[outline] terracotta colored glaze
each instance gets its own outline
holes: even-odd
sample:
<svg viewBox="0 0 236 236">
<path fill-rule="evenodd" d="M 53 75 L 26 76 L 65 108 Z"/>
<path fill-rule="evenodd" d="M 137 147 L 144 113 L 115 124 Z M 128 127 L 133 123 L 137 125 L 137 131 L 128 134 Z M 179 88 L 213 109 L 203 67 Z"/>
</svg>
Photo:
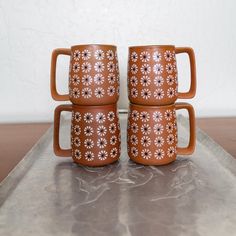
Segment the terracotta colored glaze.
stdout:
<svg viewBox="0 0 236 236">
<path fill-rule="evenodd" d="M 52 52 L 51 67 L 51 94 L 54 100 L 61 101 L 65 101 L 70 100 L 73 104 L 80 105 L 102 105 L 113 104 L 117 102 L 119 97 L 119 70 L 116 46 L 108 45 L 79 45 L 75 46 L 72 46 L 71 49 L 56 49 Z M 56 85 L 56 67 L 57 57 L 61 54 L 70 56 L 69 83 L 69 94 L 61 95 L 57 92 Z"/>
<path fill-rule="evenodd" d="M 128 71 L 128 93 L 130 102 L 135 104 L 146 105 L 151 105 L 155 106 L 166 105 L 174 103 L 178 98 L 187 99 L 194 97 L 196 92 L 196 71 L 194 51 L 190 48 L 179 48 L 169 45 L 155 46 L 137 46 L 129 48 Z M 191 77 L 191 81 L 190 90 L 185 93 L 178 93 L 178 78 L 176 56 L 179 53 L 187 53 L 190 59 Z"/>
<path fill-rule="evenodd" d="M 174 161 L 177 155 L 188 155 L 192 154 L 195 148 L 195 116 L 193 107 L 187 103 L 177 103 L 172 105 L 162 106 L 145 106 L 130 104 L 129 111 L 127 131 L 127 136 L 128 156 L 135 162 L 146 165 L 163 165 Z M 190 137 L 188 147 L 178 147 L 177 127 L 176 110 L 180 109 L 187 109 L 190 121 Z"/>
<path fill-rule="evenodd" d="M 75 163 L 88 166 L 103 166 L 114 162 L 118 160 L 120 155 L 121 142 L 120 137 L 120 127 L 118 114 L 116 105 L 96 106 L 87 106 L 89 107 L 72 105 L 60 105 L 55 109 L 54 124 L 54 151 L 57 156 L 65 156 L 63 157 L 72 156 Z M 71 149 L 61 149 L 59 141 L 60 117 L 62 111 L 72 111 L 71 132 Z"/>
</svg>

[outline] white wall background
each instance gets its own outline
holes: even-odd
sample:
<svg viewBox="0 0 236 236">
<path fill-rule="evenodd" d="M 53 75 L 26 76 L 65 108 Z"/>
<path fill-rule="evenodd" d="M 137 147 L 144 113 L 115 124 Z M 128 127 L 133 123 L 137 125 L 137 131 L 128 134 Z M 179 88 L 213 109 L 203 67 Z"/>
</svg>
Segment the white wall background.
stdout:
<svg viewBox="0 0 236 236">
<path fill-rule="evenodd" d="M 49 77 L 51 51 L 55 48 L 87 43 L 105 43 L 117 45 L 121 72 L 122 85 L 121 92 L 120 107 L 127 107 L 128 102 L 126 88 L 127 47 L 131 45 L 162 44 L 174 44 L 178 46 L 190 46 L 195 49 L 197 64 L 198 85 L 197 96 L 190 102 L 194 105 L 198 116 L 236 116 L 236 0 L 195 0 L 184 0 L 180 1 L 168 0 L 113 0 L 50 0 L 0 0 L 0 122 L 14 122 L 45 121 L 52 120 L 54 107 L 59 103 L 53 101 L 50 96 Z M 178 56 L 178 66 L 180 82 L 180 90 L 188 89 L 189 70 L 187 56 Z M 67 91 L 68 58 L 59 58 L 58 71 L 58 76 L 60 91 Z"/>
</svg>

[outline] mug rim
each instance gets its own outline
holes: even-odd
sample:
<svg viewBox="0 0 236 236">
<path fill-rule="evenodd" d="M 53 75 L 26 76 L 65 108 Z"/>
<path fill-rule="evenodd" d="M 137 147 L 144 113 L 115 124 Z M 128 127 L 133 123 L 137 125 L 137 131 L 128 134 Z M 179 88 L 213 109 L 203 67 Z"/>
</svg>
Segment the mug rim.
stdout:
<svg viewBox="0 0 236 236">
<path fill-rule="evenodd" d="M 91 105 L 93 106 L 86 105 L 82 105 L 72 104 L 72 109 L 74 110 L 78 110 L 76 109 L 82 110 L 86 109 L 90 111 L 91 110 L 104 109 L 117 108 L 117 103 L 112 103 L 114 104 L 100 105 Z M 70 105 L 69 103 L 68 105 Z"/>
<path fill-rule="evenodd" d="M 144 48 L 147 49 L 162 48 L 168 47 L 169 48 L 175 48 L 175 45 L 169 44 L 170 45 L 166 44 L 164 45 L 143 45 L 137 46 L 139 45 L 135 46 L 131 46 L 127 47 L 130 49 L 128 50 L 133 49 L 140 49 Z"/>
<path fill-rule="evenodd" d="M 142 105 L 133 103 L 129 102 L 131 103 L 128 105 L 140 108 L 143 108 L 148 110 L 149 108 L 152 109 L 163 109 L 168 108 L 175 107 L 176 104 L 178 104 L 178 103 L 174 103 L 165 105 L 161 105 L 157 106 L 152 105 L 148 106 L 150 105 Z"/>
<path fill-rule="evenodd" d="M 79 44 L 71 46 L 71 50 L 72 49 L 80 47 L 89 47 L 93 46 L 98 47 L 114 47 L 116 50 L 117 46 L 116 45 L 108 44 Z"/>
</svg>

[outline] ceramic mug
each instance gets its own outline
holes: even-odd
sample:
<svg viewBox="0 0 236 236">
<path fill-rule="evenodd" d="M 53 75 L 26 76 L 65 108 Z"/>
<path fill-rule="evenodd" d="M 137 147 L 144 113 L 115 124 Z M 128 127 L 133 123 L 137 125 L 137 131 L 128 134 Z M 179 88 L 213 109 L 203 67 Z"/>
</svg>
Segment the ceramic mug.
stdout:
<svg viewBox="0 0 236 236">
<path fill-rule="evenodd" d="M 71 155 L 75 163 L 88 166 L 103 166 L 114 162 L 118 160 L 120 155 L 120 146 L 121 144 L 119 119 L 116 105 L 96 106 L 91 106 L 61 105 L 55 109 L 54 118 L 54 136 L 53 140 L 54 152 L 57 156 L 62 156 L 67 157 Z M 62 111 L 67 111 L 72 112 L 71 129 L 71 149 L 61 149 L 59 142 L 60 116 Z"/>
<path fill-rule="evenodd" d="M 196 91 L 196 71 L 194 51 L 188 47 L 176 47 L 172 45 L 154 45 L 152 46 L 137 46 L 129 47 L 128 74 L 128 93 L 130 102 L 135 104 L 146 105 L 151 105 L 155 106 L 166 105 L 174 103 L 178 98 L 185 99 L 194 98 Z M 190 61 L 191 77 L 191 83 L 189 91 L 184 93 L 178 92 L 178 79 L 176 59 L 176 55 L 181 53 L 187 53 Z"/>
<path fill-rule="evenodd" d="M 135 162 L 146 165 L 160 165 L 167 164 L 174 161 L 177 155 L 188 155 L 192 154 L 195 148 L 196 137 L 195 136 L 195 116 L 193 107 L 187 103 L 177 103 L 172 105 L 160 106 L 145 106 L 130 104 L 129 111 L 127 133 L 128 156 Z M 190 123 L 190 135 L 188 147 L 178 147 L 177 126 L 176 110 L 180 109 L 185 109 L 188 111 Z"/>
<path fill-rule="evenodd" d="M 79 45 L 75 46 L 72 46 L 71 49 L 56 49 L 52 52 L 51 63 L 51 94 L 54 100 L 59 101 L 66 101 L 70 100 L 73 104 L 80 105 L 102 105 L 113 104 L 117 102 L 119 98 L 119 70 L 116 46 L 108 45 Z M 69 94 L 63 95 L 59 94 L 56 87 L 56 69 L 57 57 L 62 54 L 70 56 L 69 83 Z"/>
</svg>

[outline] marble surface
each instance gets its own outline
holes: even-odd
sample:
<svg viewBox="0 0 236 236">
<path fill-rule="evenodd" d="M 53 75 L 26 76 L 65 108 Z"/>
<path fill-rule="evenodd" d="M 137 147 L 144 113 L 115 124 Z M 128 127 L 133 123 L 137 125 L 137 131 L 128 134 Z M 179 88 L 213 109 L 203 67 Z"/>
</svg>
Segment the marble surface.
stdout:
<svg viewBox="0 0 236 236">
<path fill-rule="evenodd" d="M 122 156 L 120 161 L 112 165 L 98 168 L 91 168 L 79 166 L 73 163 L 70 158 L 58 158 L 53 154 L 52 145 L 52 128 L 48 131 L 11 173 L 0 185 L 0 235 L 58 235 L 62 236 L 67 235 L 158 235 L 168 236 L 184 235 L 189 236 L 208 235 L 234 235 L 236 231 L 236 161 L 218 145 L 199 129 L 197 135 L 198 139 L 195 153 L 189 157 L 178 157 L 177 161 L 169 165 L 159 167 L 143 166 L 134 163 L 127 158 L 125 139 L 126 115 L 121 115 L 122 139 Z M 187 121 L 180 116 L 178 125 L 180 145 L 186 143 L 188 135 Z M 62 123 L 62 142 L 65 147 L 69 144 L 69 121 L 65 119 Z"/>
</svg>

